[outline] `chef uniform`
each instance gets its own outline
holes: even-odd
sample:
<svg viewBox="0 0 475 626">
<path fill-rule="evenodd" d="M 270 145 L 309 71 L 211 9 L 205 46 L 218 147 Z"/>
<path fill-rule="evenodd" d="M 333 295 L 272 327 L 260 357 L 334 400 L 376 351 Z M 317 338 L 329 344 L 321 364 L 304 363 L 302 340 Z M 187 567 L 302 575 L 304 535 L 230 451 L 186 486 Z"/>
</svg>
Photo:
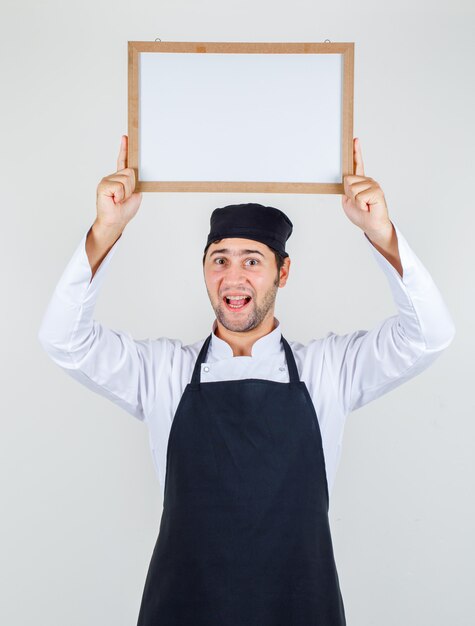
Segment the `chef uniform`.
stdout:
<svg viewBox="0 0 475 626">
<path fill-rule="evenodd" d="M 254 342 L 251 356 L 234 357 L 230 345 L 216 335 L 216 319 L 210 337 L 191 345 L 166 337 L 135 340 L 128 331 L 109 328 L 94 317 L 95 306 L 110 263 L 123 238 L 119 237 L 93 274 L 86 251 L 87 230 L 57 283 L 42 320 L 38 337 L 48 356 L 71 378 L 108 399 L 148 426 L 150 445 L 164 503 L 160 532 L 147 576 L 138 624 L 207 624 L 260 626 L 345 623 L 328 528 L 328 502 L 340 457 L 346 416 L 420 374 L 434 363 L 453 341 L 455 330 L 453 319 L 435 282 L 395 223 L 403 277 L 364 235 L 376 263 L 388 281 L 396 311 L 367 330 L 359 329 L 344 335 L 331 332 L 306 344 L 283 339 L 278 319 L 272 331 Z M 221 208 L 213 217 L 209 241 L 233 235 L 258 240 L 285 254 L 285 242 L 291 228 L 290 222 L 274 220 L 269 228 L 264 207 L 253 211 L 254 223 L 218 223 L 226 212 Z M 318 284 L 309 284 L 318 296 L 325 297 Z"/>
<path fill-rule="evenodd" d="M 281 337 L 289 373 L 288 384 L 257 378 L 201 383 L 200 374 L 211 339 L 211 334 L 202 345 L 191 378 L 180 400 L 172 423 L 167 450 L 164 503 L 159 532 L 146 579 L 137 626 L 343 626 L 346 622 L 333 551 L 328 515 L 329 499 L 321 434 L 315 409 L 305 383 L 300 380 L 294 356 L 286 338 Z M 224 207 L 213 211 L 206 249 L 211 242 L 228 237 L 243 237 L 263 242 L 286 257 L 285 243 L 292 231 L 292 224 L 284 213 L 274 208 L 250 203 Z"/>
</svg>

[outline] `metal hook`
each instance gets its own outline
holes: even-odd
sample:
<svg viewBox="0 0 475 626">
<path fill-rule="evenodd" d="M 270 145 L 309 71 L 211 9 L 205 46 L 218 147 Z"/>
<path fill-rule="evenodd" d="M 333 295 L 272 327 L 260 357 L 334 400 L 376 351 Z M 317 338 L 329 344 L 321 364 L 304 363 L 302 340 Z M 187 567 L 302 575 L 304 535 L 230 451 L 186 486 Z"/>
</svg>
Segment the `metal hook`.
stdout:
<svg viewBox="0 0 475 626">
<path fill-rule="evenodd" d="M 160 42 L 161 40 L 161 39 L 157 37 L 156 39 L 155 37 L 155 41 L 159 40 Z"/>
<path fill-rule="evenodd" d="M 326 42 L 330 43 L 332 42 L 328 39 L 327 38 L 324 42 L 324 43 L 328 43 Z"/>
</svg>

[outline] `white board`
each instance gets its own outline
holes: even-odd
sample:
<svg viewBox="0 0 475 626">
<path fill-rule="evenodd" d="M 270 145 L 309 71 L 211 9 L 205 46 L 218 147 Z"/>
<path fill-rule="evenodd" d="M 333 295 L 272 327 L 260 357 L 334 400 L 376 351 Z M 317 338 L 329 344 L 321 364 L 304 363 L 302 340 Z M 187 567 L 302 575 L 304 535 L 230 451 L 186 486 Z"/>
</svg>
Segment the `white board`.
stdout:
<svg viewBox="0 0 475 626">
<path fill-rule="evenodd" d="M 339 183 L 342 178 L 341 134 L 342 130 L 342 54 L 194 54 L 141 52 L 139 66 L 139 167 L 142 181 L 270 181 Z"/>
</svg>

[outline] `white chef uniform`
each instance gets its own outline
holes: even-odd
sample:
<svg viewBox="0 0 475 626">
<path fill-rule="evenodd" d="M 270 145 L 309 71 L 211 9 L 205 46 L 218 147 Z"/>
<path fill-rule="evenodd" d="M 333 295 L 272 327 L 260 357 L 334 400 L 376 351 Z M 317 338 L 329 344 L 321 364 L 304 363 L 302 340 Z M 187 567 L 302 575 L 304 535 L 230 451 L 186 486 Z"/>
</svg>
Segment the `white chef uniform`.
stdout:
<svg viewBox="0 0 475 626">
<path fill-rule="evenodd" d="M 438 289 L 429 273 L 410 247 L 395 223 L 403 277 L 365 237 L 377 263 L 386 276 L 397 311 L 395 315 L 382 320 L 370 330 L 358 330 L 341 336 L 331 331 L 324 337 L 314 339 L 305 345 L 287 338 L 294 354 L 300 377 L 306 384 L 318 417 L 322 438 L 329 492 L 331 492 L 341 452 L 345 420 L 349 413 L 386 393 L 425 370 L 451 342 L 455 334 L 454 322 Z M 38 338 L 51 359 L 71 376 L 93 391 L 108 398 L 147 425 L 152 456 L 163 495 L 168 437 L 174 414 L 205 338 L 185 346 L 180 340 L 162 337 L 135 341 L 127 331 L 110 329 L 93 318 L 95 304 L 109 264 L 123 236 L 118 239 L 102 262 L 91 281 L 92 272 L 85 249 L 86 231 L 59 280 L 43 317 Z M 289 381 L 281 338 L 281 325 L 276 318 L 274 330 L 253 343 L 252 356 L 234 357 L 230 346 L 213 333 L 207 358 L 201 369 L 201 382 L 240 379 L 255 377 L 284 382 Z"/>
</svg>

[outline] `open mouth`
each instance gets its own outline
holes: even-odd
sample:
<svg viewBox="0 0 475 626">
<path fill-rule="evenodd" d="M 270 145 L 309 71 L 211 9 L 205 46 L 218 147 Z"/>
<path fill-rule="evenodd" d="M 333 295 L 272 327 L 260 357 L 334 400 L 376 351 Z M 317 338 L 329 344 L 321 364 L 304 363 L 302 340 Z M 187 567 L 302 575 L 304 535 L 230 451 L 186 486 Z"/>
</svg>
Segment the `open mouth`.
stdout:
<svg viewBox="0 0 475 626">
<path fill-rule="evenodd" d="M 244 309 L 251 300 L 251 296 L 232 296 L 228 297 L 224 297 L 223 300 L 228 310 L 236 311 Z"/>
</svg>

